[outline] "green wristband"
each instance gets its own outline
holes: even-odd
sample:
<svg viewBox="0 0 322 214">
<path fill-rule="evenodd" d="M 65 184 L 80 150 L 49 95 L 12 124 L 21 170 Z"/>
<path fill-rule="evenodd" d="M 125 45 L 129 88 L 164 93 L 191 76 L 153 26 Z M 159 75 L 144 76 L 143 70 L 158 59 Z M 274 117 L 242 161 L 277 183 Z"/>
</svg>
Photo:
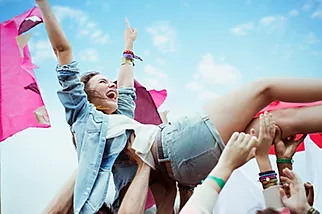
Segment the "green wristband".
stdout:
<svg viewBox="0 0 322 214">
<path fill-rule="evenodd" d="M 279 163 L 288 163 L 292 164 L 294 162 L 293 159 L 281 158 L 277 158 L 276 162 Z"/>
<path fill-rule="evenodd" d="M 215 181 L 222 190 L 223 186 L 224 188 L 225 182 L 223 179 L 219 178 L 218 178 L 214 176 L 209 175 L 206 179 L 211 179 Z"/>
</svg>

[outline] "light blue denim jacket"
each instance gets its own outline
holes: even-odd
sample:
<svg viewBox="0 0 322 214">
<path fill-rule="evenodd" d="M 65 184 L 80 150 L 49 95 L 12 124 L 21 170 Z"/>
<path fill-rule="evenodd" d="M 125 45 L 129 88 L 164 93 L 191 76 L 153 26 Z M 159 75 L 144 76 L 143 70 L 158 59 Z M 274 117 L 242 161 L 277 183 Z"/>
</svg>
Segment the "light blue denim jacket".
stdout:
<svg viewBox="0 0 322 214">
<path fill-rule="evenodd" d="M 132 180 L 136 171 L 136 165 L 125 164 L 121 163 L 127 158 L 122 152 L 132 131 L 126 131 L 121 135 L 113 139 L 106 140 L 109 116 L 97 110 L 93 105 L 88 102 L 87 96 L 84 90 L 84 84 L 80 82 L 77 62 L 74 61 L 67 65 L 57 66 L 57 73 L 59 82 L 62 87 L 58 92 L 58 96 L 65 109 L 67 122 L 71 126 L 71 130 L 76 133 L 76 138 L 78 162 L 78 172 L 74 192 L 74 213 L 96 213 L 104 203 L 108 189 L 109 182 L 113 172 L 116 195 L 114 202 L 118 197 L 119 191 Z M 118 88 L 119 95 L 118 100 L 118 109 L 116 113 L 125 115 L 134 119 L 135 101 L 136 96 L 134 88 Z"/>
</svg>

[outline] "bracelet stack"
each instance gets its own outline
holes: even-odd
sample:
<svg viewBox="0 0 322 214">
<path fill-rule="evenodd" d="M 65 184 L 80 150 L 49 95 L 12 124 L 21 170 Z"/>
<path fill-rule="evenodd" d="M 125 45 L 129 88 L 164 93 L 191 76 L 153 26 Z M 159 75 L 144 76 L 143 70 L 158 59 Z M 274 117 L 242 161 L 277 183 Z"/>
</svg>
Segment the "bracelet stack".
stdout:
<svg viewBox="0 0 322 214">
<path fill-rule="evenodd" d="M 142 61 L 143 61 L 141 57 L 137 56 L 132 52 L 134 51 L 129 50 L 125 50 L 123 53 L 122 64 L 120 65 L 130 65 L 135 66 L 134 62 L 134 58 L 135 59 Z"/>
<path fill-rule="evenodd" d="M 263 189 L 266 189 L 272 186 L 274 186 L 278 184 L 277 173 L 273 170 L 271 171 L 263 172 L 259 173 L 259 181 L 262 183 Z"/>
</svg>

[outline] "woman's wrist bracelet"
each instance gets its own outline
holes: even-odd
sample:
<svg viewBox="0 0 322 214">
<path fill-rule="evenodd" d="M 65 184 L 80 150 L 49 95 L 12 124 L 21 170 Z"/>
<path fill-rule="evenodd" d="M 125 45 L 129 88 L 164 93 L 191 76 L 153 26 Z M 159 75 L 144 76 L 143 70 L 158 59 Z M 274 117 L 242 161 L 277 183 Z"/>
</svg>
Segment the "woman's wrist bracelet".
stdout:
<svg viewBox="0 0 322 214">
<path fill-rule="evenodd" d="M 224 187 L 225 183 L 225 181 L 223 179 L 210 175 L 206 177 L 206 179 L 210 179 L 216 182 L 217 184 L 220 188 L 221 189 Z M 204 181 L 203 179 L 202 184 Z"/>
<path fill-rule="evenodd" d="M 278 163 L 276 164 L 282 164 L 284 163 L 289 164 L 293 164 L 293 162 L 294 162 L 292 158 L 277 158 L 276 162 Z"/>
</svg>

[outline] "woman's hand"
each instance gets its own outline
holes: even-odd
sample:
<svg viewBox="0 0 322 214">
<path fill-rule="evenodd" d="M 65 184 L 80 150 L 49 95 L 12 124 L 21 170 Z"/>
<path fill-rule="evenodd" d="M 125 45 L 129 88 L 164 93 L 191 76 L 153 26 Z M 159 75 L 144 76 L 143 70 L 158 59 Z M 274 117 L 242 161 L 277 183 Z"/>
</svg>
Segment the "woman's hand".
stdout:
<svg viewBox="0 0 322 214">
<path fill-rule="evenodd" d="M 283 171 L 285 175 L 285 176 L 281 177 L 281 180 L 287 184 L 289 186 L 290 190 L 290 194 L 288 197 L 283 188 L 280 189 L 280 192 L 283 204 L 291 210 L 292 212 L 297 213 L 307 213 L 310 208 L 311 208 L 307 201 L 307 199 L 305 189 L 299 177 L 291 170 L 287 168 L 286 167 Z"/>
<path fill-rule="evenodd" d="M 276 129 L 276 133 L 275 137 L 274 142 L 276 157 L 279 158 L 291 159 L 295 153 L 297 148 L 300 144 L 304 140 L 307 135 L 303 135 L 302 137 L 295 141 L 296 137 L 297 136 L 293 136 L 287 139 L 283 140 L 281 138 L 282 135 L 281 130 L 278 126 Z"/>
<path fill-rule="evenodd" d="M 269 153 L 270 149 L 272 145 L 275 134 L 276 129 L 275 122 L 272 118 L 272 114 L 265 112 L 265 113 L 260 115 L 260 124 L 258 140 L 258 145 L 256 151 L 256 158 L 259 157 L 267 157 Z M 253 135 L 252 130 L 251 133 Z"/>
<path fill-rule="evenodd" d="M 268 155 L 273 142 L 274 137 L 276 129 L 275 121 L 272 118 L 272 114 L 265 112 L 265 113 L 260 115 L 260 124 L 258 140 L 258 145 L 256 151 L 256 160 L 258 165 L 261 172 L 269 171 L 273 169 L 272 168 Z M 253 135 L 255 134 L 253 130 L 251 130 L 251 134 Z"/>
<path fill-rule="evenodd" d="M 244 164 L 249 160 L 255 156 L 256 146 L 258 145 L 258 141 L 256 137 L 248 134 L 235 132 L 231 137 L 226 146 L 219 160 L 219 161 L 218 165 L 230 170 L 231 172 Z"/>
<path fill-rule="evenodd" d="M 133 48 L 133 44 L 136 39 L 137 33 L 137 29 L 133 29 L 130 25 L 127 18 L 125 19 L 126 27 L 124 34 L 125 46 L 126 50 L 132 50 Z"/>
</svg>

